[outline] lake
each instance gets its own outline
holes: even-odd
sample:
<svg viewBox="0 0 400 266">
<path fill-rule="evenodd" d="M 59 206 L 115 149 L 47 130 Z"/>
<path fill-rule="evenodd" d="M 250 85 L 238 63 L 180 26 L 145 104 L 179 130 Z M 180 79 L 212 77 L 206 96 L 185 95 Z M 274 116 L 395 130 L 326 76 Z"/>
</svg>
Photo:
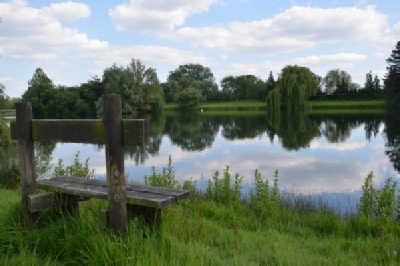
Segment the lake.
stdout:
<svg viewBox="0 0 400 266">
<path fill-rule="evenodd" d="M 222 172 L 228 164 L 232 173 L 240 173 L 243 177 L 245 193 L 252 186 L 255 168 L 259 170 L 263 178 L 273 179 L 275 169 L 279 170 L 279 186 L 282 191 L 312 195 L 322 195 L 340 205 L 353 206 L 366 176 L 372 170 L 375 174 L 375 183 L 379 188 L 386 178 L 390 177 L 400 182 L 400 122 L 398 117 L 381 114 L 347 115 L 317 115 L 277 113 L 267 115 L 263 112 L 205 113 L 167 113 L 157 116 L 147 117 L 150 121 L 150 144 L 144 148 L 130 147 L 125 148 L 126 157 L 125 166 L 129 179 L 141 182 L 145 175 L 150 175 L 153 165 L 159 173 L 166 166 L 171 155 L 176 178 L 182 182 L 188 179 L 196 180 L 198 188 L 205 189 L 207 182 L 217 170 Z M 52 164 L 56 164 L 60 157 L 67 164 L 71 164 L 75 153 L 80 150 L 81 159 L 90 158 L 89 166 L 94 169 L 97 177 L 104 177 L 106 172 L 104 146 L 59 143 L 47 149 L 52 153 Z"/>
</svg>

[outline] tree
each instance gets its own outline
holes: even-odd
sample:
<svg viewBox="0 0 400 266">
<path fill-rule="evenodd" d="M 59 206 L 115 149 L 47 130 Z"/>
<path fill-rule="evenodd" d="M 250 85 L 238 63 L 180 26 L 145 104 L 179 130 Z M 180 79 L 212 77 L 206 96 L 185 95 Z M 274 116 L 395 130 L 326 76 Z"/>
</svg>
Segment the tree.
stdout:
<svg viewBox="0 0 400 266">
<path fill-rule="evenodd" d="M 400 41 L 398 41 L 395 48 L 389 57 L 386 61 L 388 65 L 387 70 L 385 77 L 384 83 L 384 87 L 386 99 L 386 105 L 390 111 L 397 110 L 400 108 Z"/>
<path fill-rule="evenodd" d="M 55 92 L 55 88 L 53 82 L 41 68 L 37 68 L 34 73 L 32 77 L 28 82 L 28 88 L 22 96 L 22 101 L 28 101 L 32 103 L 32 108 L 33 116 L 38 118 L 42 118 L 46 116 L 51 115 L 53 111 L 46 107 L 46 105 L 52 102 L 54 98 Z"/>
<path fill-rule="evenodd" d="M 315 95 L 317 91 L 319 86 L 319 82 L 316 75 L 308 68 L 295 65 L 296 66 L 288 66 L 284 67 L 276 83 L 276 87 L 273 92 L 268 95 L 267 100 L 267 108 L 278 106 L 283 109 L 304 108 L 309 97 Z M 273 101 L 279 101 L 277 103 Z"/>
<path fill-rule="evenodd" d="M 268 78 L 266 84 L 267 82 L 267 86 L 268 94 L 275 89 L 276 84 L 274 78 L 272 71 L 270 71 L 269 74 Z"/>
<path fill-rule="evenodd" d="M 4 107 L 6 104 L 6 97 L 4 92 L 6 88 L 5 87 L 4 85 L 0 83 L 0 109 L 4 108 Z"/>
<path fill-rule="evenodd" d="M 177 100 L 177 101 L 179 105 L 182 109 L 189 108 L 191 108 L 195 106 L 200 102 L 202 97 L 201 93 L 197 89 L 189 87 L 178 93 Z"/>
<path fill-rule="evenodd" d="M 338 69 L 335 69 L 328 71 L 326 75 L 323 79 L 323 83 L 325 86 L 325 91 L 327 94 L 340 93 L 347 92 L 347 91 L 352 89 L 352 79 L 350 75 L 346 72 Z"/>
<path fill-rule="evenodd" d="M 373 88 L 376 92 L 377 91 L 381 90 L 381 86 L 379 77 L 376 75 L 375 76 L 373 82 Z"/>
<path fill-rule="evenodd" d="M 222 92 L 225 94 L 230 94 L 230 100 L 260 100 L 265 101 L 268 91 L 267 86 L 265 82 L 259 78 L 253 75 L 241 75 L 236 77 L 232 76 L 228 76 L 224 78 L 221 82 Z"/>
<path fill-rule="evenodd" d="M 364 85 L 364 89 L 368 91 L 373 91 L 374 89 L 374 83 L 372 75 L 372 72 L 371 71 L 366 74 L 366 80 Z"/>
<path fill-rule="evenodd" d="M 137 110 L 152 111 L 157 111 L 161 109 L 164 103 L 164 98 L 163 91 L 158 79 L 155 69 L 146 67 L 140 60 L 132 59 L 131 63 L 126 67 L 117 67 L 115 64 L 111 67 L 104 70 L 102 81 L 104 85 L 104 93 L 116 93 L 120 95 L 123 101 L 123 113 L 129 114 Z M 99 99 L 97 103 L 97 108 L 98 112 L 101 112 L 102 105 L 101 103 L 102 99 Z"/>
<path fill-rule="evenodd" d="M 199 64 L 184 64 L 186 65 L 181 65 L 175 70 L 170 72 L 167 81 L 169 83 L 176 82 L 174 86 L 178 85 L 173 91 L 174 96 L 167 96 L 176 99 L 177 94 L 186 89 L 190 87 L 197 89 L 201 92 L 204 100 L 208 101 L 212 100 L 214 95 L 218 92 L 218 87 L 215 81 L 213 74 L 210 69 Z"/>
</svg>

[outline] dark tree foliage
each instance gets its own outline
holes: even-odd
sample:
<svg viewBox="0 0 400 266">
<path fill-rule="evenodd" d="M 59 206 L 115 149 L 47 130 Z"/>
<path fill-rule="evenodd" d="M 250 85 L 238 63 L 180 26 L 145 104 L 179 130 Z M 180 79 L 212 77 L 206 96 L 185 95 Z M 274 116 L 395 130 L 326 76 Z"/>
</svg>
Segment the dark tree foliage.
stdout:
<svg viewBox="0 0 400 266">
<path fill-rule="evenodd" d="M 269 74 L 268 78 L 266 84 L 267 82 L 267 88 L 268 94 L 275 89 L 276 85 L 276 84 L 272 71 L 270 71 Z"/>
<path fill-rule="evenodd" d="M 400 108 L 400 41 L 398 41 L 395 48 L 392 52 L 390 56 L 386 61 L 388 65 L 387 68 L 387 72 L 385 77 L 384 86 L 386 99 L 386 103 L 389 111 L 395 111 L 397 112 Z"/>
<path fill-rule="evenodd" d="M 34 73 L 32 77 L 28 82 L 28 89 L 22 96 L 22 101 L 27 101 L 32 103 L 33 116 L 39 118 L 44 117 L 51 112 L 48 108 L 47 105 L 53 101 L 55 92 L 55 87 L 51 79 L 47 75 L 41 68 L 37 68 Z"/>
<path fill-rule="evenodd" d="M 196 89 L 200 91 L 204 101 L 209 101 L 213 100 L 215 96 L 218 92 L 218 87 L 215 81 L 214 76 L 209 67 L 205 67 L 199 64 L 184 64 L 186 65 L 181 65 L 175 70 L 170 72 L 167 81 L 168 84 L 163 85 L 164 93 L 168 100 L 176 100 L 177 95 L 182 91 L 190 87 Z"/>
<path fill-rule="evenodd" d="M 366 74 L 366 80 L 364 85 L 364 89 L 368 91 L 373 91 L 374 89 L 374 83 L 372 73 L 371 71 Z"/>
<path fill-rule="evenodd" d="M 395 112 L 388 112 L 385 121 L 385 131 L 386 139 L 387 143 L 385 145 L 386 149 L 385 150 L 386 155 L 388 156 L 390 160 L 393 164 L 394 168 L 400 173 L 400 117 L 399 115 L 394 113 Z"/>
<path fill-rule="evenodd" d="M 233 100 L 237 101 L 250 100 L 265 101 L 268 93 L 268 86 L 264 81 L 257 77 L 253 75 L 241 75 L 239 76 L 228 76 L 224 78 L 221 82 L 222 94 L 224 94 L 225 100 L 231 101 Z"/>
<path fill-rule="evenodd" d="M 282 69 L 282 71 L 276 83 L 276 88 L 267 96 L 267 107 L 269 111 L 273 111 L 279 108 L 285 109 L 304 108 L 306 107 L 308 99 L 317 93 L 320 83 L 316 75 L 308 68 L 295 65 L 288 65 Z"/>
</svg>

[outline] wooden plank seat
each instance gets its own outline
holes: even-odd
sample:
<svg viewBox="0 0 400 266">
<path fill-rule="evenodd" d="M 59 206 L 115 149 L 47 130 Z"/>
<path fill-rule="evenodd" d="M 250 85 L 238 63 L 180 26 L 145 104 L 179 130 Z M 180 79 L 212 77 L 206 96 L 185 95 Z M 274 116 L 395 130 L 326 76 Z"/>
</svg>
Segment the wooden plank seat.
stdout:
<svg viewBox="0 0 400 266">
<path fill-rule="evenodd" d="M 60 176 L 49 179 L 45 179 L 37 180 L 37 187 L 40 189 L 52 192 L 73 195 L 85 198 L 95 198 L 107 200 L 108 198 L 107 180 L 91 179 L 87 179 L 69 176 Z M 160 209 L 166 208 L 179 201 L 190 197 L 190 191 L 159 187 L 139 185 L 126 184 L 126 200 L 127 204 L 136 205 Z"/>
</svg>

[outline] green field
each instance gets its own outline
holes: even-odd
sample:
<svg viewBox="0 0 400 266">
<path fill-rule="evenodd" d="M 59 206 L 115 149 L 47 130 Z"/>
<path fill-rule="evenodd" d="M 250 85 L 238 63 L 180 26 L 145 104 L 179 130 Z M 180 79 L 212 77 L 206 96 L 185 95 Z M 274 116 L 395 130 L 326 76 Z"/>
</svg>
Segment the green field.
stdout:
<svg viewBox="0 0 400 266">
<path fill-rule="evenodd" d="M 319 109 L 341 109 L 345 110 L 368 109 L 384 109 L 385 103 L 383 100 L 372 100 L 368 101 L 310 101 L 311 110 Z M 262 111 L 266 110 L 266 106 L 265 102 L 249 102 L 245 101 L 241 102 L 226 102 L 204 103 L 199 104 L 193 108 L 196 110 L 203 110 L 203 112 L 214 111 Z M 165 106 L 165 110 L 178 110 L 179 108 L 178 104 L 168 104 Z"/>
<path fill-rule="evenodd" d="M 371 100 L 369 101 L 314 101 L 310 102 L 311 108 L 314 109 L 383 109 L 385 106 L 385 101 L 381 100 Z"/>
<path fill-rule="evenodd" d="M 244 101 L 242 102 L 225 102 L 205 103 L 201 103 L 194 107 L 195 110 L 212 111 L 233 111 L 238 110 L 236 111 L 243 110 L 265 110 L 266 106 L 265 102 L 255 102 L 257 101 L 251 102 Z M 178 104 L 168 104 L 165 106 L 165 110 L 175 110 L 179 109 L 179 108 Z"/>
</svg>

